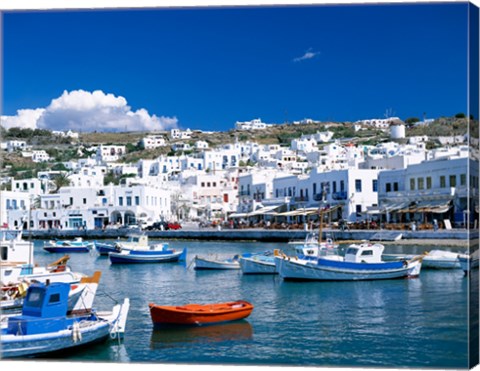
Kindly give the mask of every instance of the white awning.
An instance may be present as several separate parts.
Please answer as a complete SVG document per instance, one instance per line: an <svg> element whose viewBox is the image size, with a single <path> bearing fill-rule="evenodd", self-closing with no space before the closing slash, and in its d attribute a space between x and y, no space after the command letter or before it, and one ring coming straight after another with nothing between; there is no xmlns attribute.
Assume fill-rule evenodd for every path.
<svg viewBox="0 0 480 371"><path fill-rule="evenodd" d="M272 215L278 214L275 212L273 212L273 210L278 208L282 206L283 205L276 205L272 206L269 206L258 209L248 214L248 216L263 215L269 214Z"/></svg>

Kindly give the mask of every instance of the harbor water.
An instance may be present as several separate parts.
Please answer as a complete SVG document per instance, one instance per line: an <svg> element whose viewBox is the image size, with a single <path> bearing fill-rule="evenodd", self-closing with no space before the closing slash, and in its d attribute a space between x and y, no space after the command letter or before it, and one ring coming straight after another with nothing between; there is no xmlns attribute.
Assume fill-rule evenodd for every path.
<svg viewBox="0 0 480 371"><path fill-rule="evenodd" d="M102 274L94 305L99 309L110 309L114 301L129 297L131 302L125 337L122 342L110 341L66 355L61 360L133 363L312 366L407 368L468 368L468 296L469 278L460 270L422 270L420 278L379 281L347 282L286 282L276 275L246 276L239 271L195 271L191 263L195 255L231 256L244 253L287 248L284 243L184 241L170 241L170 246L177 249L188 248L187 262L137 265L111 265L108 257L100 257L96 253L72 254L69 264L73 270L88 274L100 270ZM256 307L247 319L224 324L198 327L154 329L150 318L148 304L173 305L229 301L240 299L249 301ZM48 264L62 256L42 250L43 241L35 240L35 262L40 265ZM423 253L425 246L387 246L384 253Z"/></svg>

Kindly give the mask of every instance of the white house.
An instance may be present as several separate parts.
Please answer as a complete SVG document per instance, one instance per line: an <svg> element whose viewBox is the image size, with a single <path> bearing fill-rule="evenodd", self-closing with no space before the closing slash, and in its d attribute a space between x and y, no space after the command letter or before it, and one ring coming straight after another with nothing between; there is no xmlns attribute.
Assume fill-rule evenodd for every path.
<svg viewBox="0 0 480 371"><path fill-rule="evenodd" d="M196 141L195 144L195 149L200 150L205 150L209 148L209 146L208 142L204 141Z"/></svg>
<svg viewBox="0 0 480 371"><path fill-rule="evenodd" d="M7 152L11 153L12 152L18 150L22 150L20 151L26 150L30 148L30 146L27 146L27 142L26 141L16 140L8 140L6 146Z"/></svg>
<svg viewBox="0 0 480 371"><path fill-rule="evenodd" d="M291 149L294 151L308 152L312 152L319 149L317 148L318 143L317 142L313 137L309 136L304 137L302 136L301 138L293 139L291 142Z"/></svg>
<svg viewBox="0 0 480 371"><path fill-rule="evenodd" d="M268 127L272 126L272 124L267 124L262 122L260 118L256 119L254 119L250 121L242 122L237 121L235 124L235 129L238 130L262 130L267 128Z"/></svg>
<svg viewBox="0 0 480 371"><path fill-rule="evenodd" d="M102 163L115 162L119 160L126 152L126 147L122 145L103 145L103 144L97 147L96 158L97 162Z"/></svg>
<svg viewBox="0 0 480 371"><path fill-rule="evenodd" d="M162 136L158 136L150 135L141 139L140 143L143 148L146 149L152 149L168 145L164 137Z"/></svg>
<svg viewBox="0 0 480 371"><path fill-rule="evenodd" d="M28 226L27 220L28 221L30 206L33 199L32 195L28 192L4 191L0 191L0 226L12 229L20 229Z"/></svg>
<svg viewBox="0 0 480 371"><path fill-rule="evenodd" d="M190 139L192 135L192 131L189 129L184 130L184 131L177 128L173 128L175 129L171 129L170 134L170 138L173 139L179 139L183 140L186 139Z"/></svg>
<svg viewBox="0 0 480 371"><path fill-rule="evenodd" d="M32 161L35 162L46 162L50 160L50 157L48 153L44 150L33 150L32 153Z"/></svg>

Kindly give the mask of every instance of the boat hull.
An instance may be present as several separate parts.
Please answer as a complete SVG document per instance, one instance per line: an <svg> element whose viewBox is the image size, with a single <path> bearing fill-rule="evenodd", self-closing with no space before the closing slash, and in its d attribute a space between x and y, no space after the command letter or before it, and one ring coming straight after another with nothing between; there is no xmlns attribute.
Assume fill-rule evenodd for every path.
<svg viewBox="0 0 480 371"><path fill-rule="evenodd" d="M100 255L103 256L108 256L110 252L118 252L118 250L114 245L105 243L101 243L95 242L95 248Z"/></svg>
<svg viewBox="0 0 480 371"><path fill-rule="evenodd" d="M195 265L194 269L197 270L237 270L241 269L239 261L219 261L213 260L197 257L195 257Z"/></svg>
<svg viewBox="0 0 480 371"><path fill-rule="evenodd" d="M360 267L361 263L357 263L343 264L337 261L328 262L324 265L318 263L313 261L291 259L277 256L275 261L279 274L284 280L315 281L346 281L369 280L377 280L414 277L420 275L421 261L417 261L396 268L395 265L385 265L383 269L380 264L375 264L376 267L369 267L367 263ZM353 264L359 264L358 269Z"/></svg>
<svg viewBox="0 0 480 371"><path fill-rule="evenodd" d="M225 303L200 305L198 304L193 304L182 306L160 306L153 304L149 304L151 317L153 324L157 326L168 325L197 325L212 324L238 320L243 319L249 316L253 309L253 305L244 301L238 301Z"/></svg>
<svg viewBox="0 0 480 371"><path fill-rule="evenodd" d="M261 259L253 257L248 258L240 258L240 266L243 274L278 274L276 267L274 258L268 259Z"/></svg>
<svg viewBox="0 0 480 371"><path fill-rule="evenodd" d="M45 246L43 249L48 252L53 253L86 253L90 251L90 248L86 246L61 247L49 246Z"/></svg>
<svg viewBox="0 0 480 371"><path fill-rule="evenodd" d="M130 264L153 263L176 262L185 256L186 250L181 251L177 251L168 253L162 252L155 253L151 252L129 251L117 253L109 253L109 259L112 264Z"/></svg>
<svg viewBox="0 0 480 371"><path fill-rule="evenodd" d="M109 337L110 331L110 326L108 322L102 321L98 322L85 323L76 331L72 329L51 333L21 336L13 335L2 335L0 342L1 346L1 358L27 357L45 354L73 348L105 340Z"/></svg>

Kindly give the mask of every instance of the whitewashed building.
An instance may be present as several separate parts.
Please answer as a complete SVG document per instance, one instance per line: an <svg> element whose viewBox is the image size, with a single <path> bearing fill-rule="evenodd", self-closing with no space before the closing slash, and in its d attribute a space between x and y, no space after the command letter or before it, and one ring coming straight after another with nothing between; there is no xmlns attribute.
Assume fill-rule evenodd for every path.
<svg viewBox="0 0 480 371"><path fill-rule="evenodd" d="M379 172L379 211L387 215L387 220L401 221L405 222L413 220L421 222L430 222L434 219L442 220L447 219L454 225L464 225L470 219L475 218L475 201L478 197L479 169L478 162L465 157L442 158L411 165L404 169L394 170L387 170Z"/></svg>
<svg viewBox="0 0 480 371"><path fill-rule="evenodd" d="M33 229L47 229L51 228L70 229L100 229L110 225L120 226L133 224L139 221L152 222L162 220L170 220L172 216L170 191L164 188L139 185L129 187L109 185L101 188L88 188L64 187L56 194L46 194L40 196L40 207L31 211ZM8 214L9 223L19 219L25 219L26 213L17 213Z"/></svg>
<svg viewBox="0 0 480 371"><path fill-rule="evenodd" d="M272 124L267 124L262 122L260 118L259 118L248 121L243 122L237 121L235 124L235 129L238 130L263 130L267 128L268 127L272 126Z"/></svg>
<svg viewBox="0 0 480 371"><path fill-rule="evenodd" d="M152 149L165 146L168 144L163 136L151 135L150 135L141 139L140 144L144 149Z"/></svg>
<svg viewBox="0 0 480 371"><path fill-rule="evenodd" d="M44 150L34 150L33 149L31 159L32 157L32 161L37 163L40 162L46 162L50 160L50 157L48 153Z"/></svg>
<svg viewBox="0 0 480 371"><path fill-rule="evenodd" d="M103 145L103 144L97 147L96 158L97 162L102 163L115 162L119 160L122 156L126 154L126 147L122 145Z"/></svg>

